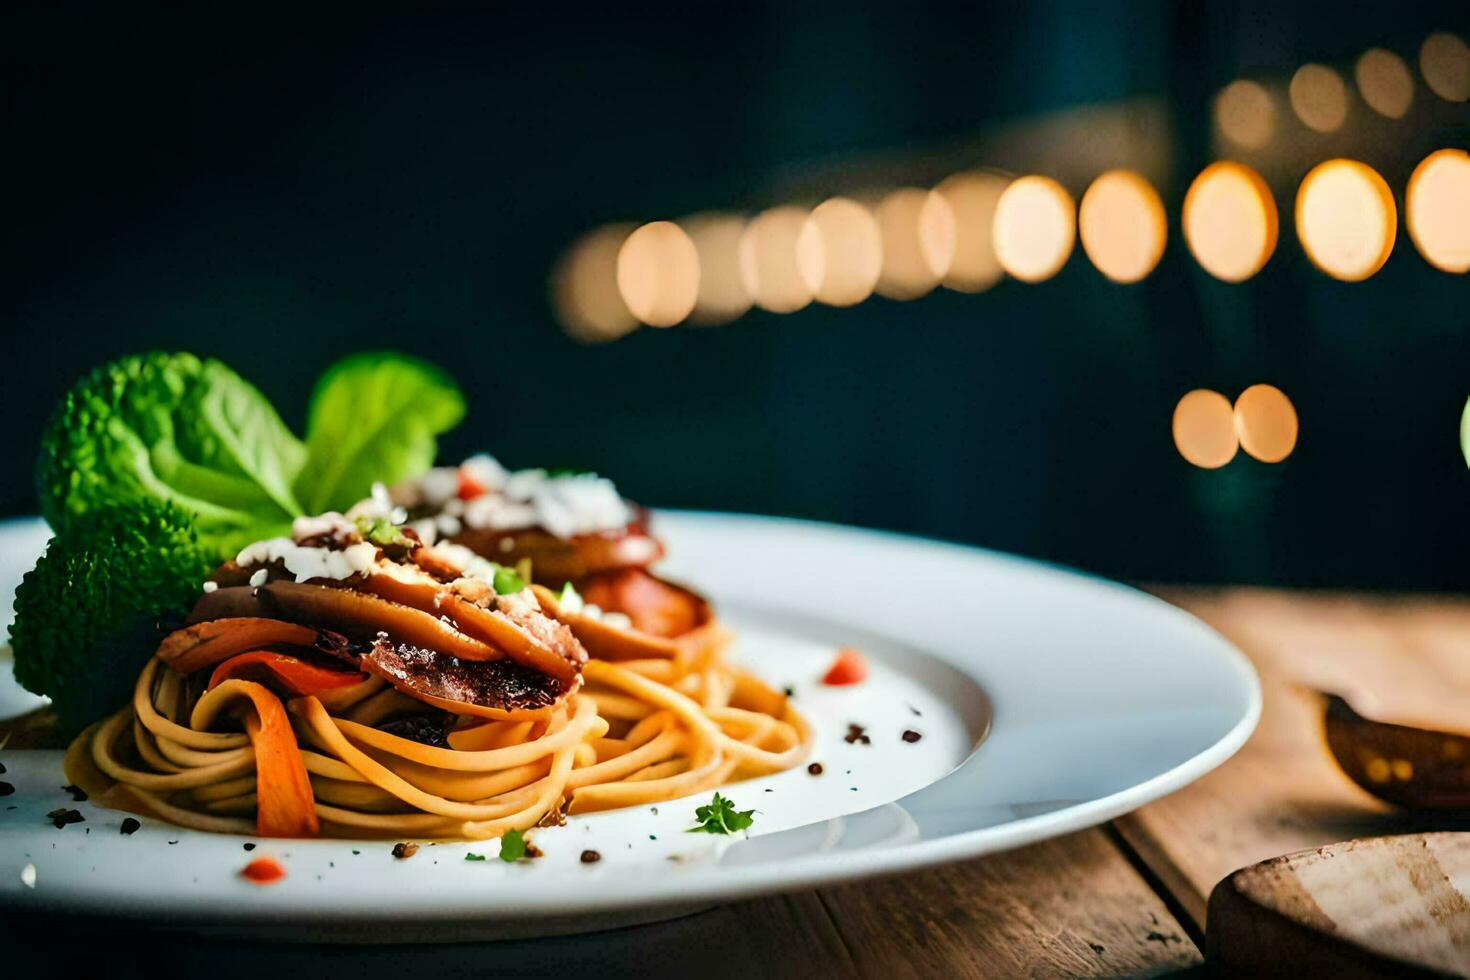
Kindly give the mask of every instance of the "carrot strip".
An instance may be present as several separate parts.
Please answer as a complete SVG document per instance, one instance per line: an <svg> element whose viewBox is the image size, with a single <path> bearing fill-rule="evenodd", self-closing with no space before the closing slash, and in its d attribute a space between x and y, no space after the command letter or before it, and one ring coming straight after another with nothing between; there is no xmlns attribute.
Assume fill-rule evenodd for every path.
<svg viewBox="0 0 1470 980"><path fill-rule="evenodd" d="M266 687L253 681L227 679L201 696L192 713L191 726L202 731L230 704L241 698L248 699L255 710L244 715L244 725L254 748L257 791L257 834L266 837L314 837L319 835L319 825L311 786L304 761L288 716L279 698Z"/></svg>
<svg viewBox="0 0 1470 980"><path fill-rule="evenodd" d="M234 678L257 681L290 697L311 695L317 696L325 692L353 686L364 681L367 677L362 672L330 669L303 661L293 656L270 651L256 650L237 655L218 665L211 676L206 689L213 689L226 680Z"/></svg>

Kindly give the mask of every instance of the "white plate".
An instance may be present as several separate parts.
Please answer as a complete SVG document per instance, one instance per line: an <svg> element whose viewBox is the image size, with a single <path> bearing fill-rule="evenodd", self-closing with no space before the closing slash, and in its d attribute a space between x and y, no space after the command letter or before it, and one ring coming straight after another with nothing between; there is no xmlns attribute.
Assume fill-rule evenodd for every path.
<svg viewBox="0 0 1470 980"><path fill-rule="evenodd" d="M546 857L513 866L494 860L496 843L426 845L411 860L394 860L384 842L263 841L247 856L241 838L184 831L150 819L130 838L118 834L123 814L69 800L56 753L9 751L0 755L16 793L0 799L0 907L137 918L201 929L285 938L372 941L448 940L579 931L659 918L719 901L838 882L987 854L1098 824L1183 786L1223 762L1246 740L1260 713L1259 683L1247 661L1222 638L1175 607L1115 584L979 549L835 526L769 518L673 512L656 518L671 555L663 570L707 590L742 637L734 653L775 684L791 684L819 733L814 755L825 771L815 778L803 768L733 786L727 793L740 807L760 810L749 839L725 840L685 832L698 799L582 817L534 836ZM0 524L0 587L9 590L36 556L38 521ZM872 677L858 688L823 688L817 680L839 645L859 646L875 665ZM281 859L289 875L273 887L251 886L236 875L247 860L267 853ZM75 804L87 821L57 830L44 819L45 811ZM845 742L849 722L865 725L872 744ZM596 864L579 863L585 847L603 855ZM34 888L21 881L27 864L35 868ZM924 736L915 744L900 737L910 727ZM488 854L487 862L465 861L465 852Z"/></svg>

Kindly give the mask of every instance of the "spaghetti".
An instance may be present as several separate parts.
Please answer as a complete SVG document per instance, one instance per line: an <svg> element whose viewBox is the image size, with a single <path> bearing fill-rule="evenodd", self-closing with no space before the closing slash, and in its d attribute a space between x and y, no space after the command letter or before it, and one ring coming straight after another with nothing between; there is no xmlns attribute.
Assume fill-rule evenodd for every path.
<svg viewBox="0 0 1470 980"><path fill-rule="evenodd" d="M813 733L785 697L725 658L730 636L710 615L694 631L642 647L625 643L623 660L588 659L576 633L581 617L560 611L556 599L503 566L423 545L414 534L325 516L298 523L294 537L253 545L215 574L185 626L167 636L138 676L131 704L81 733L66 753L66 776L98 802L201 830L269 836L488 838L563 820L564 815L665 801L793 766L805 759Z"/></svg>

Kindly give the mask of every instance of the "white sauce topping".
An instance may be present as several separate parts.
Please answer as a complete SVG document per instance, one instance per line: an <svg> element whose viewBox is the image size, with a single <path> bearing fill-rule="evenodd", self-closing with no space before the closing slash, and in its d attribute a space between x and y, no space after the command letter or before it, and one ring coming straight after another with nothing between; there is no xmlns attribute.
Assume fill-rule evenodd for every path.
<svg viewBox="0 0 1470 980"><path fill-rule="evenodd" d="M208 580L203 583L203 592L206 594L210 594L218 590L218 583L212 580Z"/></svg>
<svg viewBox="0 0 1470 980"><path fill-rule="evenodd" d="M397 521L403 505L428 507L435 519L438 537L453 537L466 527L478 530L511 531L540 527L560 538L620 529L634 516L611 481L591 474L551 476L543 468L508 472L493 457L481 454L468 459L459 467L438 467L430 470L411 485L399 487L394 502L381 493L352 507L347 516L386 516ZM465 502L458 497L462 482L482 488L485 492Z"/></svg>
<svg viewBox="0 0 1470 980"><path fill-rule="evenodd" d="M236 559L238 565L246 567L280 561L298 582L314 578L341 580L371 572L375 565L377 550L375 545L365 542L356 543L341 550L302 546L287 538L275 538L253 543L240 552Z"/></svg>
<svg viewBox="0 0 1470 980"><path fill-rule="evenodd" d="M298 517L292 523L292 536L295 541L324 536L341 536L350 540L359 536L358 527L344 515L334 511L315 516Z"/></svg>
<svg viewBox="0 0 1470 980"><path fill-rule="evenodd" d="M249 580L249 586L256 588L265 585L268 580L268 569L262 568L252 574Z"/></svg>
<svg viewBox="0 0 1470 980"><path fill-rule="evenodd" d="M628 629L632 627L631 619L624 613L603 610L597 604L586 603L581 595L572 589L564 589L557 602L561 610L569 614L579 614L615 628Z"/></svg>

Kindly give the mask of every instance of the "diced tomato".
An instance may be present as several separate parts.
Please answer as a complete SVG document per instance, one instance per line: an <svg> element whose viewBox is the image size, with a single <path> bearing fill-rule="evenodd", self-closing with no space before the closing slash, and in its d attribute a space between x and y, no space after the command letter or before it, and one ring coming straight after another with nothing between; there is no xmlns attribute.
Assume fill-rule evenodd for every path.
<svg viewBox="0 0 1470 980"><path fill-rule="evenodd" d="M843 686L854 685L862 682L868 677L868 665L863 655L854 648L844 647L839 650L831 666L822 679L822 683L831 686Z"/></svg>
<svg viewBox="0 0 1470 980"><path fill-rule="evenodd" d="M458 489L457 494L460 500L466 501L476 498L487 492L487 488L477 481L464 467L458 469Z"/></svg>
<svg viewBox="0 0 1470 980"><path fill-rule="evenodd" d="M279 862L270 857L261 857L252 861L240 871L240 876L256 884L271 884L284 878L286 874L285 870Z"/></svg>

